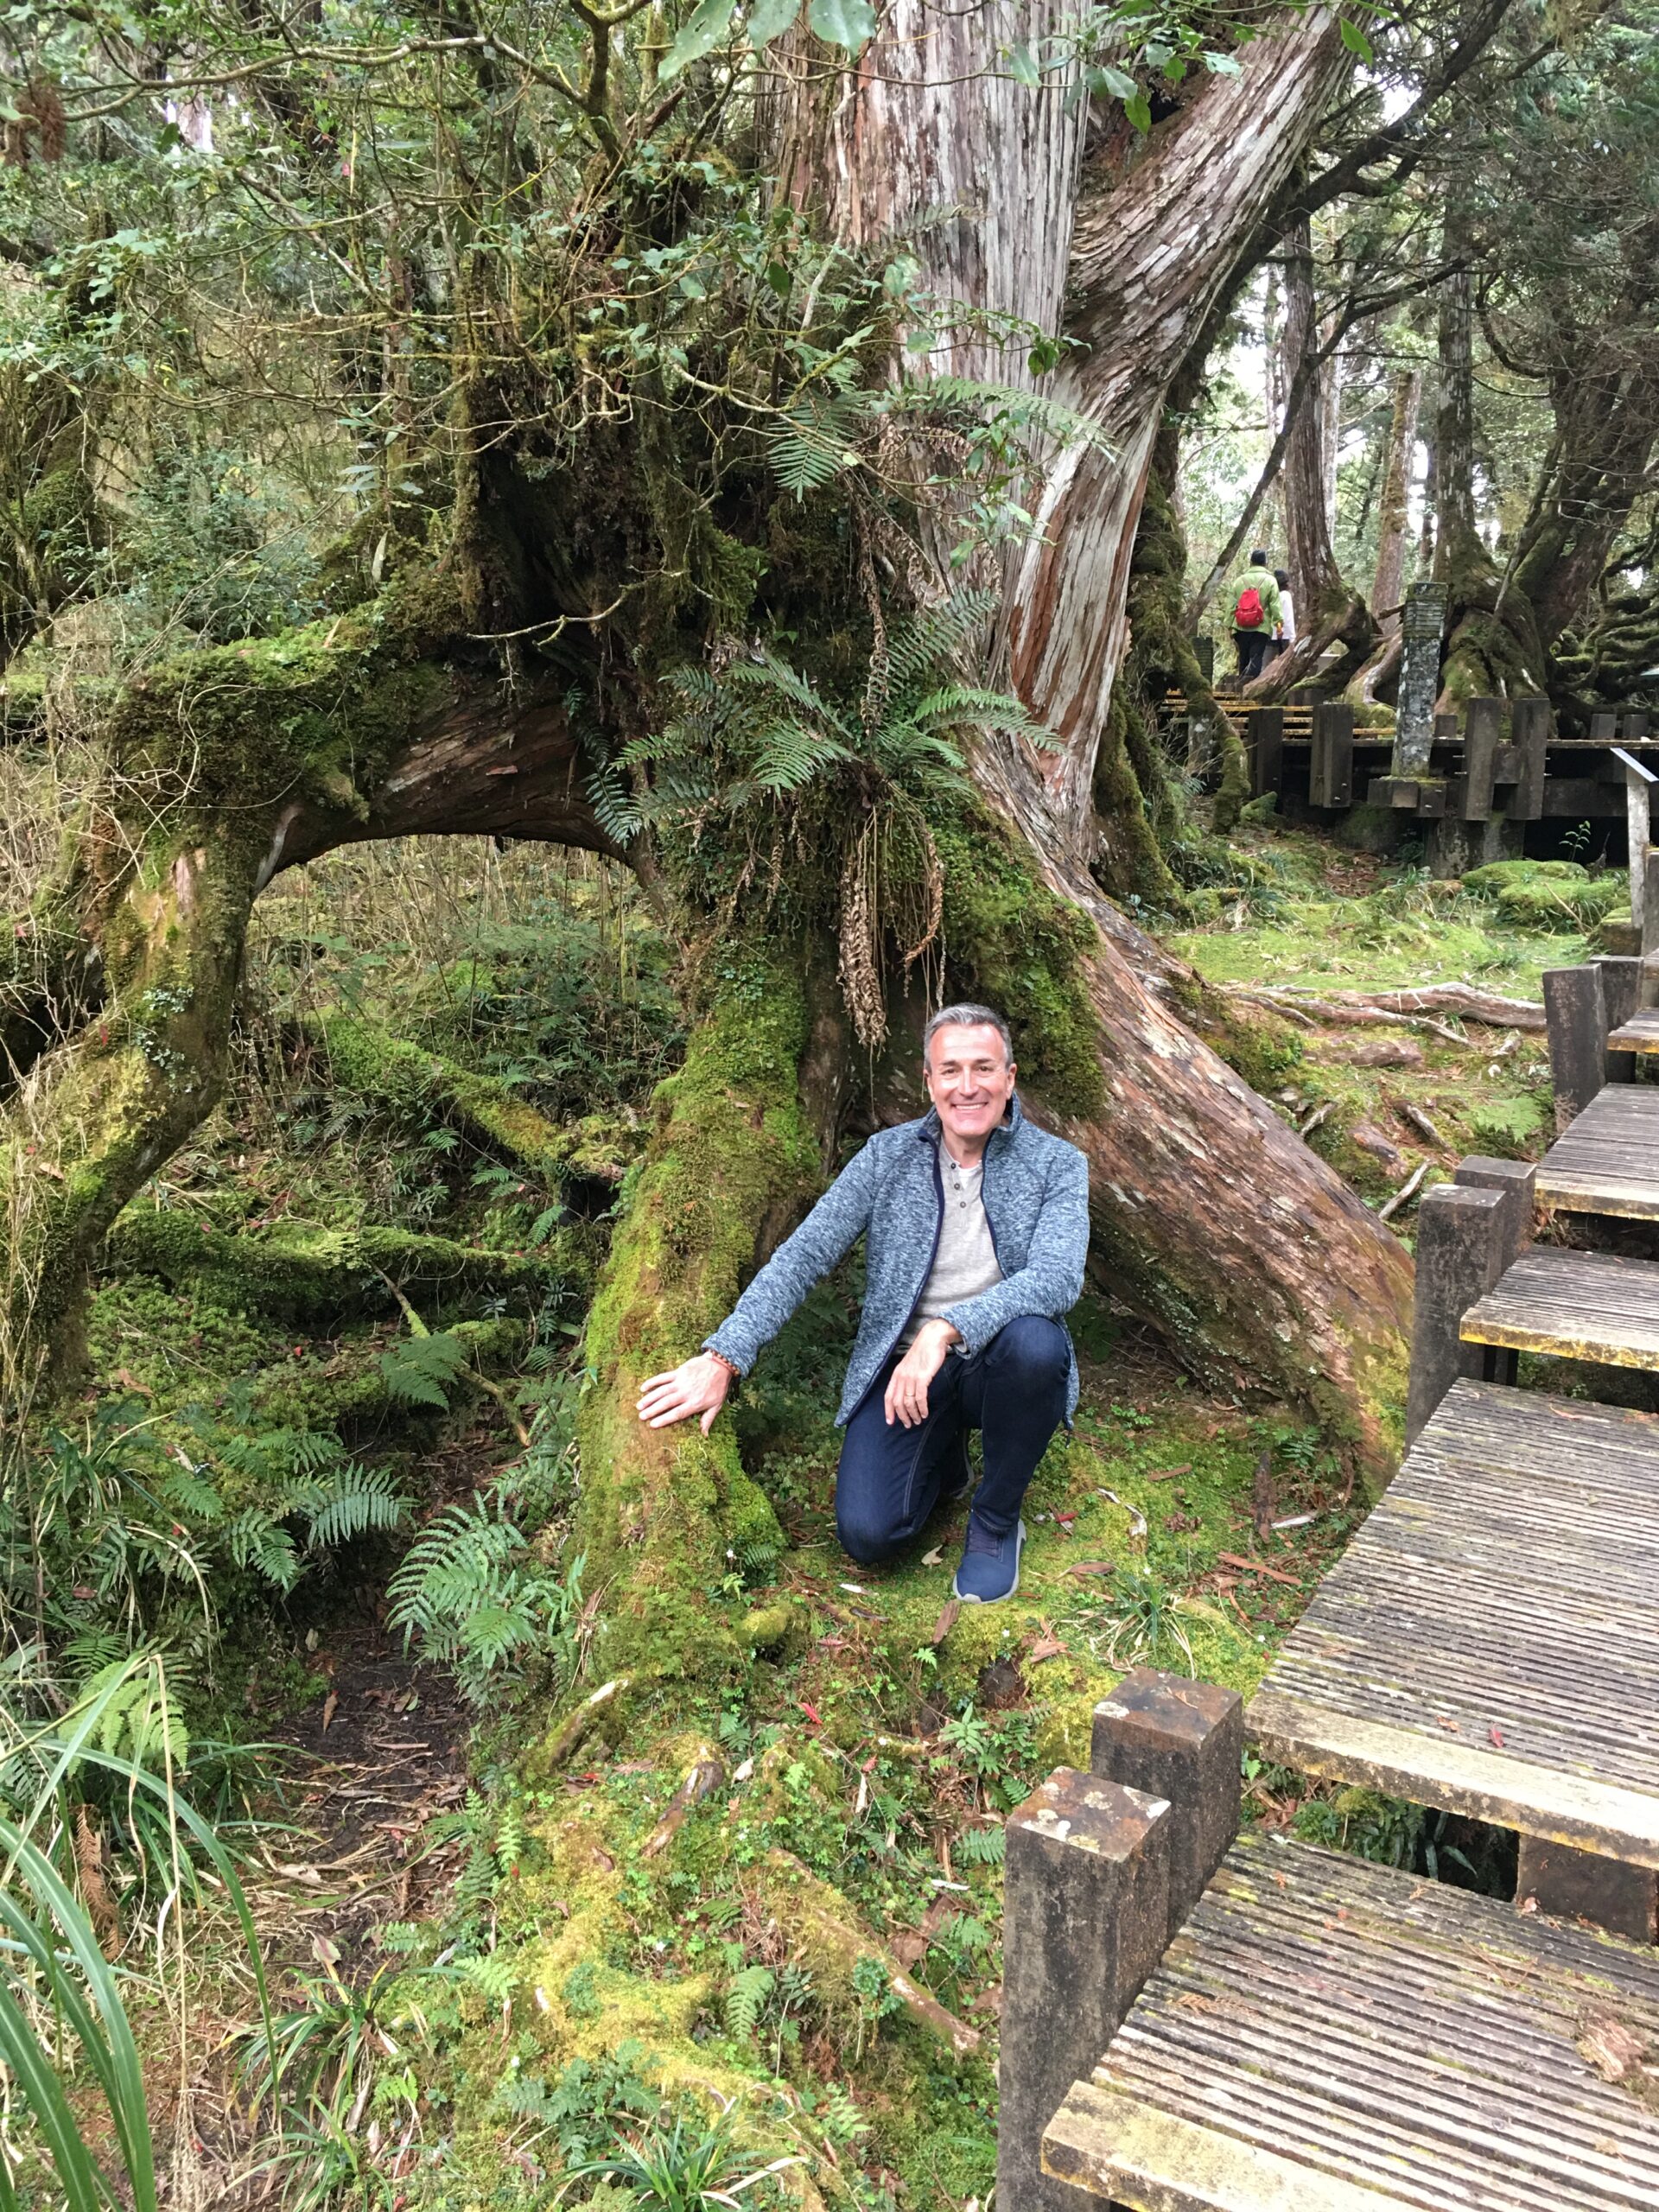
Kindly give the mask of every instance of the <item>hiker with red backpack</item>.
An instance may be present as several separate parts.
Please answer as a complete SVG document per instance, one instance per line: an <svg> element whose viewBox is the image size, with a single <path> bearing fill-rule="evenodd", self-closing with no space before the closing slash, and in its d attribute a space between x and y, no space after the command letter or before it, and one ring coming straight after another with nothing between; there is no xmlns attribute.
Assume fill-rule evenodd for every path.
<svg viewBox="0 0 1659 2212"><path fill-rule="evenodd" d="M1245 684L1261 674L1270 657L1274 640L1281 627L1283 614L1279 583L1264 550L1252 550L1249 567L1234 585L1233 637L1237 658L1237 675Z"/></svg>

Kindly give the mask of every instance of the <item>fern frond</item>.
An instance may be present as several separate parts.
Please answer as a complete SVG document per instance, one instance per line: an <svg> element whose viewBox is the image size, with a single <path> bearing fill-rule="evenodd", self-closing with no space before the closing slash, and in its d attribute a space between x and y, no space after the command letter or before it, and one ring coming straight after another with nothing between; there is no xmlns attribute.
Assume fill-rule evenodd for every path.
<svg viewBox="0 0 1659 2212"><path fill-rule="evenodd" d="M228 1539L232 1557L238 1567L251 1567L285 1595L293 1589L302 1576L302 1565L291 1535L265 1511L255 1509L238 1516L229 1526Z"/></svg>
<svg viewBox="0 0 1659 2212"><path fill-rule="evenodd" d="M951 1847L956 1859L972 1865L992 1866L1002 1864L1005 1856L1006 1830L1001 1825L967 1830L957 1838Z"/></svg>
<svg viewBox="0 0 1659 2212"><path fill-rule="evenodd" d="M618 844L626 845L638 834L642 823L638 799L613 763L596 770L587 780L586 792L594 814L606 835Z"/></svg>
<svg viewBox="0 0 1659 2212"><path fill-rule="evenodd" d="M786 696L823 724L834 727L839 720L809 679L770 650L762 650L754 658L734 660L726 673L726 681L735 689L760 689Z"/></svg>
<svg viewBox="0 0 1659 2212"><path fill-rule="evenodd" d="M726 1994L724 2009L728 2032L740 2041L753 2037L766 1999L775 1986L776 1977L771 1969L760 1965L752 1965L741 1969L734 1977Z"/></svg>
<svg viewBox="0 0 1659 2212"><path fill-rule="evenodd" d="M400 1339L382 1355L378 1365L388 1392L397 1401L448 1410L448 1393L459 1374L470 1363L467 1350L453 1334L446 1332Z"/></svg>
<svg viewBox="0 0 1659 2212"><path fill-rule="evenodd" d="M772 793L787 793L802 790L823 772L853 758L847 747L806 724L797 721L772 725L760 735L750 780L758 790Z"/></svg>
<svg viewBox="0 0 1659 2212"><path fill-rule="evenodd" d="M348 1541L371 1530L389 1531L401 1526L407 1514L407 1502L389 1468L365 1469L352 1461L344 1468L315 1484L303 1501L296 1501L296 1509L307 1516L307 1540L313 1548L326 1548Z"/></svg>
<svg viewBox="0 0 1659 2212"><path fill-rule="evenodd" d="M956 590L935 606L920 609L897 627L889 646L889 664L895 696L901 696L906 688L919 680L934 682L973 632L995 616L1001 601L997 592L981 588Z"/></svg>
<svg viewBox="0 0 1659 2212"><path fill-rule="evenodd" d="M194 1469L176 1466L168 1469L162 1477L157 1485L163 1501L180 1517L206 1523L219 1521L224 1511L223 1503L216 1488Z"/></svg>

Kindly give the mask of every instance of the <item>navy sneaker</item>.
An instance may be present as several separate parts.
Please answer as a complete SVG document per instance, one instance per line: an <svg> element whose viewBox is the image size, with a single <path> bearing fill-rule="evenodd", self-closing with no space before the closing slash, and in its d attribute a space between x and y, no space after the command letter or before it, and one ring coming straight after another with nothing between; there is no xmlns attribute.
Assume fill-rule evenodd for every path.
<svg viewBox="0 0 1659 2212"><path fill-rule="evenodd" d="M1014 1531L1000 1537L983 1528L977 1520L970 1519L963 1556L953 1582L953 1595L963 1603L994 1603L1010 1598L1017 1589L1020 1554L1027 1533L1022 1521L1018 1522Z"/></svg>
<svg viewBox="0 0 1659 2212"><path fill-rule="evenodd" d="M957 1504L967 1496L974 1485L974 1476L965 1433L958 1433L956 1465L946 1471L943 1478L939 1497L940 1503L948 1508Z"/></svg>

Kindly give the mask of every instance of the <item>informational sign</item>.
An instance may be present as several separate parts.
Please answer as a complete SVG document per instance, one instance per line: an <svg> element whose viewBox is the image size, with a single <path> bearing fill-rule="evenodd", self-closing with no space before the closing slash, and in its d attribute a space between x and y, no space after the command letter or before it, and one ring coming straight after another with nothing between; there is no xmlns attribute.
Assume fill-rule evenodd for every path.
<svg viewBox="0 0 1659 2212"><path fill-rule="evenodd" d="M1439 690L1441 645L1447 602L1447 586L1432 582L1413 584L1407 594L1402 614L1402 655L1397 698L1395 733L1391 772L1395 778L1419 778L1428 772L1433 730L1434 704Z"/></svg>

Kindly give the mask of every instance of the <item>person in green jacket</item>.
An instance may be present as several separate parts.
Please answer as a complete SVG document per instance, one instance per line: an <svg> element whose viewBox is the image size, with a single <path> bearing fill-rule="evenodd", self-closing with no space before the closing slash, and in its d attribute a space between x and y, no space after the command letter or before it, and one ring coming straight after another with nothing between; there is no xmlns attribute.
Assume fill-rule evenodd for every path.
<svg viewBox="0 0 1659 2212"><path fill-rule="evenodd" d="M1248 683L1261 673L1270 656L1272 644L1282 624L1282 608L1279 586L1265 549L1252 550L1249 567L1236 579L1231 588L1234 642L1237 658L1237 674L1242 683Z"/></svg>

